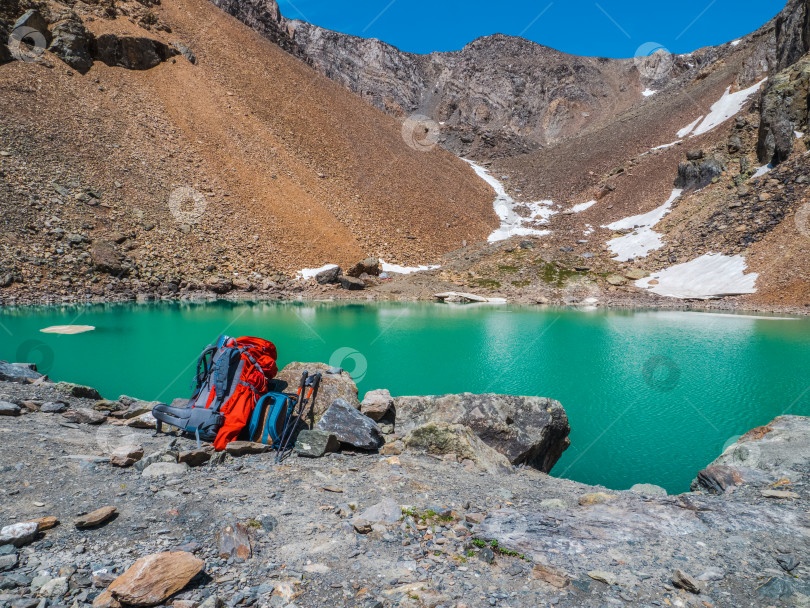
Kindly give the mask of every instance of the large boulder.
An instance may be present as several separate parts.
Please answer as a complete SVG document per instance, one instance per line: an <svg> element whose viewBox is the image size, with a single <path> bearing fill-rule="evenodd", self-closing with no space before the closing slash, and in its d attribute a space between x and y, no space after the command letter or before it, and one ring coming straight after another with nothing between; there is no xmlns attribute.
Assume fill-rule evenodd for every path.
<svg viewBox="0 0 810 608"><path fill-rule="evenodd" d="M320 284L328 284L337 283L342 275L342 270L338 265L334 265L319 272L315 276L316 281Z"/></svg>
<svg viewBox="0 0 810 608"><path fill-rule="evenodd" d="M379 389L367 392L361 404L360 409L362 413L376 421L380 421L382 419L391 417L394 413L394 400L390 393L387 389Z"/></svg>
<svg viewBox="0 0 810 608"><path fill-rule="evenodd" d="M778 482L787 485L800 481L810 475L810 418L801 416L779 416L767 425L753 429L728 446L720 456L699 473L691 485L692 490L715 494L757 495L761 489Z"/></svg>
<svg viewBox="0 0 810 608"><path fill-rule="evenodd" d="M53 27L53 41L48 49L68 65L84 75L93 65L92 53L94 46L95 39L92 33L88 31L79 19L75 18L59 22Z"/></svg>
<svg viewBox="0 0 810 608"><path fill-rule="evenodd" d="M350 268L346 273L350 277L358 278L365 274L373 276L379 276L381 271L379 258L373 257L369 257L359 262Z"/></svg>
<svg viewBox="0 0 810 608"><path fill-rule="evenodd" d="M95 46L95 57L109 66L138 70L143 70L152 68L172 57L179 54L178 50L154 39L144 37L120 36L113 34L103 34L97 38Z"/></svg>
<svg viewBox="0 0 810 608"><path fill-rule="evenodd" d="M439 396L411 396L395 398L397 430L407 432L429 423L459 424L468 427L486 444L502 454L514 465L526 464L544 472L548 473L570 444L568 437L570 430L566 413L560 403L552 399L537 397L463 393Z"/></svg>
<svg viewBox="0 0 810 608"><path fill-rule="evenodd" d="M331 374L326 372L336 370L323 363L314 363L292 362L283 368L276 376L276 383L279 390L289 393L295 393L299 385L302 373L306 369L310 374L321 373L322 375L319 391L315 401L314 410L316 418L322 415L336 399L343 399L354 408L359 409L358 389L350 374L342 370L338 373Z"/></svg>
<svg viewBox="0 0 810 608"><path fill-rule="evenodd" d="M384 444L384 439L378 425L370 418L361 413L343 399L336 399L315 426L315 430L324 431L333 434L342 444L362 450L376 450Z"/></svg>
<svg viewBox="0 0 810 608"><path fill-rule="evenodd" d="M146 556L138 560L120 576L112 582L105 593L111 594L114 599L129 606L153 606L161 603L185 587L204 567L204 561L187 552L166 552ZM101 605L101 601L97 604L94 600L94 606Z"/></svg>

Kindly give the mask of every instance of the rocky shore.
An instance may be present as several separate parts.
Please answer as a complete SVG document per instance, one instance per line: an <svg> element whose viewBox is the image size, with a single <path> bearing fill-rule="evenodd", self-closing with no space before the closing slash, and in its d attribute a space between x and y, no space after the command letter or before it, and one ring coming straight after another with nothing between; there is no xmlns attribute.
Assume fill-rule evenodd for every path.
<svg viewBox="0 0 810 608"><path fill-rule="evenodd" d="M241 441L219 454L186 438L154 431L153 404L126 396L105 400L95 389L46 379L28 366L0 363L0 608L171 606L178 608L350 606L508 607L529 606L810 606L810 519L809 515L810 420L786 415L745 435L694 477L692 492L669 497L662 488L641 483L628 491L589 486L546 475L567 445L568 425L562 405L544 398L479 395L391 397L386 390L373 391L360 403L354 384L345 372L326 375L315 430L302 432L293 454L279 466L263 446ZM282 369L279 378L293 377L303 362Z"/></svg>

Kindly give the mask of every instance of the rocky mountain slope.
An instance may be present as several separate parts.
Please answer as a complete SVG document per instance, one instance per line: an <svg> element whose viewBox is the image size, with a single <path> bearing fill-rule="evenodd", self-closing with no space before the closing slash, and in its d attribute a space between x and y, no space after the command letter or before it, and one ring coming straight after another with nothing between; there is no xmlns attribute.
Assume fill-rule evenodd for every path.
<svg viewBox="0 0 810 608"><path fill-rule="evenodd" d="M466 164L440 148L417 149L404 140L399 123L372 107L356 103L354 96L208 3L178 2L24 3L3 1L0 14L4 31L28 32L20 42L12 34L0 72L0 190L0 282L5 294L100 295L151 290L167 294L200 287L225 292L233 283L245 290L295 275L296 269L340 260L347 264L372 253L399 264L426 264L446 251L485 237L497 223L487 189ZM30 7L40 11L14 24Z"/></svg>

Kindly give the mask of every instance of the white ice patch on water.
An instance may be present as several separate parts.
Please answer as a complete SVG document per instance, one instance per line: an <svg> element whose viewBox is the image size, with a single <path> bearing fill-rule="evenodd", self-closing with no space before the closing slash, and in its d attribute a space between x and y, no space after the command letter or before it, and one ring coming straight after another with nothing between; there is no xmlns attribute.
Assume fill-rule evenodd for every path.
<svg viewBox="0 0 810 608"><path fill-rule="evenodd" d="M590 208L595 205L597 201L593 200L588 202L582 203L575 205L570 210L575 213L579 213L584 211Z"/></svg>
<svg viewBox="0 0 810 608"><path fill-rule="evenodd" d="M653 90L648 88L643 91L642 94L645 97L649 97L656 94L658 91Z"/></svg>
<svg viewBox="0 0 810 608"><path fill-rule="evenodd" d="M731 93L731 86L727 88L720 100L719 100L711 106L709 115L698 125L697 124L700 119L682 130L678 131L677 135L680 139L688 135L694 137L707 133L736 115L740 112L745 104L752 95L759 90L762 85L767 79L764 79L759 82L746 89Z"/></svg>
<svg viewBox="0 0 810 608"><path fill-rule="evenodd" d="M753 179L761 177L773 169L773 165L769 163L758 168L751 177L750 179Z"/></svg>
<svg viewBox="0 0 810 608"><path fill-rule="evenodd" d="M414 267L408 267L387 263L382 260L380 260L382 271L387 272L392 272L402 274L410 274L416 272L438 269L441 265L422 265Z"/></svg>
<svg viewBox="0 0 810 608"><path fill-rule="evenodd" d="M323 271L338 267L338 265L334 264L327 264L319 268L306 268L298 271L297 275L299 279L305 279L314 278L318 274Z"/></svg>
<svg viewBox="0 0 810 608"><path fill-rule="evenodd" d="M677 132L677 136L680 140L690 134L705 116L700 116L699 118L682 129Z"/></svg>
<svg viewBox="0 0 810 608"><path fill-rule="evenodd" d="M617 261L628 261L635 258L644 257L651 251L661 248L663 244L661 236L652 229L663 217L669 213L673 202L682 193L682 189L674 189L669 198L663 205L647 213L626 218L601 227L613 230L635 229L632 233L612 239L607 244L608 248L617 256Z"/></svg>
<svg viewBox="0 0 810 608"><path fill-rule="evenodd" d="M479 177L485 181L495 190L496 196L494 203L495 211L502 224L487 239L491 243L503 240L513 236L544 236L550 234L550 230L536 229L535 224L546 224L551 216L558 212L550 207L555 204L550 200L525 203L517 202L507 194L501 182L494 177L483 167L465 158ZM525 206L530 210L529 217L522 217L516 213L515 208Z"/></svg>
<svg viewBox="0 0 810 608"><path fill-rule="evenodd" d="M710 299L726 296L756 293L755 283L759 275L755 273L745 274L747 266L744 258L740 255L732 256L709 253L688 262L670 267L660 272L634 282L637 287L644 288L659 295L682 299ZM658 284L650 285L651 280L657 280Z"/></svg>

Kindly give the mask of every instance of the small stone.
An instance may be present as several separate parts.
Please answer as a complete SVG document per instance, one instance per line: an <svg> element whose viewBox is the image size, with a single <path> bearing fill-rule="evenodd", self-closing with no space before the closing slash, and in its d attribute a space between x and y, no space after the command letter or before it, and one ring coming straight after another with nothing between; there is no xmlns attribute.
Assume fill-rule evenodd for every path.
<svg viewBox="0 0 810 608"><path fill-rule="evenodd" d="M16 567L18 562L18 557L16 552L5 555L0 555L0 572L7 571L12 569Z"/></svg>
<svg viewBox="0 0 810 608"><path fill-rule="evenodd" d="M795 555L777 556L777 562L783 570L787 572L791 572L799 566L800 562Z"/></svg>
<svg viewBox="0 0 810 608"><path fill-rule="evenodd" d="M18 416L21 412L21 408L15 404L5 401L0 401L0 416Z"/></svg>
<svg viewBox="0 0 810 608"><path fill-rule="evenodd" d="M608 585L620 585L620 579L615 575L609 572L597 570L594 570L587 573L590 578L597 581L604 583Z"/></svg>
<svg viewBox="0 0 810 608"><path fill-rule="evenodd" d="M299 456L315 458L319 458L330 452L336 452L340 450L340 443L335 435L330 432L318 430L302 430L298 435L294 448Z"/></svg>
<svg viewBox="0 0 810 608"><path fill-rule="evenodd" d="M233 441L226 445L226 452L232 456L236 457L251 454L258 454L266 452L270 449L270 446L259 443L248 441Z"/></svg>
<svg viewBox="0 0 810 608"><path fill-rule="evenodd" d="M149 555L138 560L123 574L113 581L108 590L114 599L129 606L153 606L161 603L171 596L185 587L204 567L204 561L186 552L167 552ZM94 600L94 608L100 608Z"/></svg>
<svg viewBox="0 0 810 608"><path fill-rule="evenodd" d="M39 529L38 523L32 522L27 522L8 525L0 529L0 545L5 545L10 544L16 547L21 547L33 541Z"/></svg>
<svg viewBox="0 0 810 608"><path fill-rule="evenodd" d="M214 450L212 446L209 446L180 453L178 457L178 463L184 463L191 467L195 467L203 465L211 459Z"/></svg>
<svg viewBox="0 0 810 608"><path fill-rule="evenodd" d="M604 493L605 492L596 492L582 495L578 499L578 504L581 506L586 506L604 503L616 498L616 495Z"/></svg>
<svg viewBox="0 0 810 608"><path fill-rule="evenodd" d="M111 454L110 461L113 466L124 467L128 467L133 465L143 457L144 453L143 447L139 445L129 445L127 446L121 446L115 449Z"/></svg>
<svg viewBox="0 0 810 608"><path fill-rule="evenodd" d="M76 519L74 523L77 529L86 529L100 526L108 522L117 512L117 508L113 506L107 506L98 509L90 513Z"/></svg>
<svg viewBox="0 0 810 608"><path fill-rule="evenodd" d="M698 581L689 575L679 570L676 570L671 579L672 584L676 587L698 595L701 591Z"/></svg>
<svg viewBox="0 0 810 608"><path fill-rule="evenodd" d="M166 462L156 462L146 467L142 472L142 476L148 478L165 476L166 477L178 477L183 476L189 471L189 467L186 463Z"/></svg>
<svg viewBox="0 0 810 608"><path fill-rule="evenodd" d="M42 597L44 597L56 599L61 598L67 594L69 589L67 577L60 577L52 579L46 583L40 588L39 593Z"/></svg>
<svg viewBox="0 0 810 608"><path fill-rule="evenodd" d="M627 280L624 276L616 274L611 274L605 279L609 284L615 286L621 286L626 284Z"/></svg>
<svg viewBox="0 0 810 608"><path fill-rule="evenodd" d="M247 526L238 522L235 526L229 525L219 532L217 536L218 548L218 553L220 557L224 559L233 558L238 562L243 562L252 556L252 552L249 532Z"/></svg>
<svg viewBox="0 0 810 608"><path fill-rule="evenodd" d="M60 523L57 517L52 516L49 516L36 519L26 523L38 523L38 531L42 531L50 529L55 527Z"/></svg>
<svg viewBox="0 0 810 608"><path fill-rule="evenodd" d="M479 524L483 522L486 517L486 513L479 513L474 512L465 514L465 520L470 523Z"/></svg>
<svg viewBox="0 0 810 608"><path fill-rule="evenodd" d="M394 412L394 401L390 393L387 389L378 389L367 392L361 404L360 412L373 420L378 421Z"/></svg>
<svg viewBox="0 0 810 608"><path fill-rule="evenodd" d="M106 421L106 415L102 412L98 412L91 409L83 408L77 408L75 409L71 409L62 414L62 416L66 421L77 424L84 424L95 425L100 424Z"/></svg>
<svg viewBox="0 0 810 608"><path fill-rule="evenodd" d="M393 524L399 521L402 517L402 510L398 503L391 498L387 498L382 501L366 509L355 517L355 522L360 522L366 524ZM356 530L358 525L355 525Z"/></svg>
<svg viewBox="0 0 810 608"><path fill-rule="evenodd" d="M404 443L400 440L396 440L383 446L380 450L380 454L385 455L395 456L400 455L404 451L405 447Z"/></svg>
<svg viewBox="0 0 810 608"><path fill-rule="evenodd" d="M125 424L127 427L140 429L155 430L157 427L157 420L150 411L128 419Z"/></svg>
<svg viewBox="0 0 810 608"><path fill-rule="evenodd" d="M67 409L67 404L60 402L45 402L40 408L40 412L45 413L53 413L51 414L64 413Z"/></svg>

